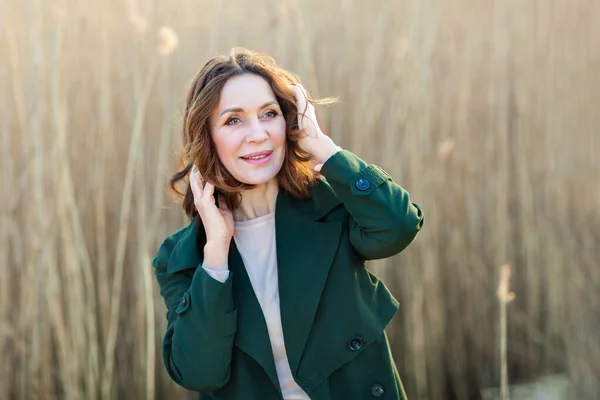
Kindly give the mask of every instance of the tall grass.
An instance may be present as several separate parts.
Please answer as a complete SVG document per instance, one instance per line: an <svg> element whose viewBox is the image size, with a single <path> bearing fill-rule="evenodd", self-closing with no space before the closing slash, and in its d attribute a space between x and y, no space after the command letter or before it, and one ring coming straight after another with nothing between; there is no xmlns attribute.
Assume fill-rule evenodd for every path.
<svg viewBox="0 0 600 400"><path fill-rule="evenodd" d="M165 312L149 263L163 237L186 223L183 213L166 194L166 183L180 148L181 109L187 85L205 59L239 45L271 53L281 65L299 74L307 88L322 96L341 96L341 103L321 112L325 129L338 144L387 169L426 211L425 228L409 249L392 259L371 264L401 302L401 309L389 328L393 350L409 396L414 399L478 399L483 388L500 387L503 380L516 384L560 373L572 381L575 399L597 398L600 369L600 179L599 136L600 4L593 1L527 1L479 2L471 0L328 1L305 0L265 1L72 1L7 0L0 5L0 357L0 397L10 399L54 399L171 398L185 393L168 379L162 366L160 342L165 329ZM496 297L499 266L511 264L511 290L517 295L504 315ZM171 54L163 48L170 36L161 27L173 27L180 42Z"/></svg>

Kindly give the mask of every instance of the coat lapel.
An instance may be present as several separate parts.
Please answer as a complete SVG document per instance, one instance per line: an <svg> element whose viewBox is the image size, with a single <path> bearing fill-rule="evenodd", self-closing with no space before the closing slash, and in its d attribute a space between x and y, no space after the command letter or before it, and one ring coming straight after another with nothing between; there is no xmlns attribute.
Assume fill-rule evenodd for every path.
<svg viewBox="0 0 600 400"><path fill-rule="evenodd" d="M265 319L261 308L253 289L242 259L234 240L232 240L228 259L230 272L232 273L234 303L238 311L237 329L234 344L258 363L264 370L276 388L280 388L269 337Z"/></svg>
<svg viewBox="0 0 600 400"><path fill-rule="evenodd" d="M326 188L321 187L314 190L312 199L304 200L297 200L283 190L278 197L276 212L276 237L281 317L286 350L292 373L296 375L303 351L308 338L330 267L337 251L341 235L342 222L319 222L317 219L340 202L337 198L329 196L321 196Z"/></svg>

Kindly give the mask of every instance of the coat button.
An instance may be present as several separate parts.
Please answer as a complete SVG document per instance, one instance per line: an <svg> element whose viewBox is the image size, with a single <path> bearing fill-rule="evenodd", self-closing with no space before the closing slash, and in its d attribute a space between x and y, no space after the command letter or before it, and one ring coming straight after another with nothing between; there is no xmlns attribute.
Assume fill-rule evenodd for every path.
<svg viewBox="0 0 600 400"><path fill-rule="evenodd" d="M361 191L365 191L369 189L370 185L369 181L365 179L359 179L356 183L356 185L357 189Z"/></svg>
<svg viewBox="0 0 600 400"><path fill-rule="evenodd" d="M360 351L363 345L363 339L359 336L354 336L356 337L352 337L349 341L349 348L353 351Z"/></svg>
<svg viewBox="0 0 600 400"><path fill-rule="evenodd" d="M186 304L186 300L185 297L181 299L180 304L181 306L182 304L182 306Z"/></svg>
<svg viewBox="0 0 600 400"><path fill-rule="evenodd" d="M380 397L384 395L385 391L384 386L378 383L372 385L372 395L376 397Z"/></svg>

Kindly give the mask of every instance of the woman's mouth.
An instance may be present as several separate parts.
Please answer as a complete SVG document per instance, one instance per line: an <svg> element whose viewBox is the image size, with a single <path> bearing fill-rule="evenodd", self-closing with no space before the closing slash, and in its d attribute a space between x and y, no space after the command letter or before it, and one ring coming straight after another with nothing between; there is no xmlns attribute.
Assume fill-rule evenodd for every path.
<svg viewBox="0 0 600 400"><path fill-rule="evenodd" d="M258 152L249 154L240 158L245 161L251 164L256 165L263 165L267 163L270 159L271 157L272 151L261 151L263 152Z"/></svg>

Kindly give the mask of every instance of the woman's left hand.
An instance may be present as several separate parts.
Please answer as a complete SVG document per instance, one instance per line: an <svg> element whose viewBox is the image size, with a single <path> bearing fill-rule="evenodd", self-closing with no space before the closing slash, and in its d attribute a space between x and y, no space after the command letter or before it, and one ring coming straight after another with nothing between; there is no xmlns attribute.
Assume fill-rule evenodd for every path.
<svg viewBox="0 0 600 400"><path fill-rule="evenodd" d="M336 146L332 139L323 133L318 124L314 106L307 100L307 96L305 90L301 85L290 85L295 94L298 111L298 124L300 129L304 129L304 133L299 142L301 148L314 156L315 168L318 170L330 153Z"/></svg>

